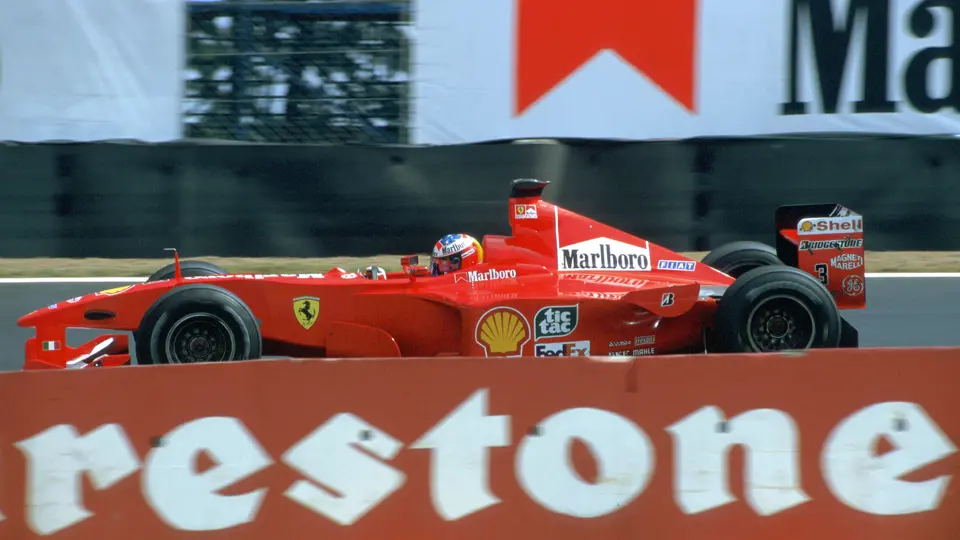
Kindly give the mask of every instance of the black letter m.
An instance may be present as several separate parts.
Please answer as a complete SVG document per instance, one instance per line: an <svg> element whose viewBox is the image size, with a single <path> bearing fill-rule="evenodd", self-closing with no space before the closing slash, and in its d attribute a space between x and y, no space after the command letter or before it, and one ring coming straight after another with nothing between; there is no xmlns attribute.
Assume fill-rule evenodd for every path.
<svg viewBox="0 0 960 540"><path fill-rule="evenodd" d="M866 37L863 52L863 99L855 103L854 112L859 113L886 113L895 112L895 103L889 100L888 93L889 34L890 0L850 0L845 19L838 25L833 16L833 0L792 0L789 58L788 67L789 101L781 105L781 113L785 115L807 114L807 101L801 101L798 95L801 48L801 27L805 22L810 34L814 54L816 83L824 114L836 114L839 98L845 74L853 32L859 15L866 28Z"/></svg>

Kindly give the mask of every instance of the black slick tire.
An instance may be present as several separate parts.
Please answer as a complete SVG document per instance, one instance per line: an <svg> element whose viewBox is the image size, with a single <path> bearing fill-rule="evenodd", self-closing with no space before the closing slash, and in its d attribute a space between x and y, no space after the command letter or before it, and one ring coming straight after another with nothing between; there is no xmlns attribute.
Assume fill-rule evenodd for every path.
<svg viewBox="0 0 960 540"><path fill-rule="evenodd" d="M740 276L721 298L715 314L711 352L729 353L746 352L774 352L780 350L798 350L818 348L835 348L839 346L841 335L841 320L834 300L825 287L812 276L798 269L784 265L755 268ZM786 338L776 338L782 329Z"/></svg>
<svg viewBox="0 0 960 540"><path fill-rule="evenodd" d="M708 253L700 262L736 278L753 269L766 266L774 266L783 265L782 261L778 258L776 249L763 243L751 241L739 241L722 245Z"/></svg>
<svg viewBox="0 0 960 540"><path fill-rule="evenodd" d="M181 261L181 273L183 277L193 277L223 275L228 274L225 270L218 266L211 263L199 260L190 260L188 261ZM146 281L151 282L175 278L175 263L171 263L161 268L152 274Z"/></svg>
<svg viewBox="0 0 960 540"><path fill-rule="evenodd" d="M154 364L203 362L203 360L192 360L184 351L189 348L193 351L198 343L202 347L205 342L214 353L210 355L213 361L234 361L260 358L262 353L262 338L257 321L249 307L233 293L222 288L206 284L194 284L175 288L158 298L146 312L134 335L137 363L141 365Z"/></svg>

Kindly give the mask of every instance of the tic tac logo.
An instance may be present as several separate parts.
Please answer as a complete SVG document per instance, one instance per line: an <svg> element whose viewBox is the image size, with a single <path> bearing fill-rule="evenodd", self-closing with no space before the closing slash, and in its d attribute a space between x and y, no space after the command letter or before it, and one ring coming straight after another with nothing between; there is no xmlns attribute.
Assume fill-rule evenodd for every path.
<svg viewBox="0 0 960 540"><path fill-rule="evenodd" d="M555 338L568 336L577 328L579 316L579 305L572 305L568 306L549 306L541 309L535 314L534 323L535 341L545 338Z"/></svg>
<svg viewBox="0 0 960 540"><path fill-rule="evenodd" d="M863 229L862 216L850 216L848 217L820 218L809 218L801 220L798 224L798 235L806 235L841 234L863 233Z"/></svg>
<svg viewBox="0 0 960 540"><path fill-rule="evenodd" d="M496 307L483 314L479 319L475 333L475 340L484 350L486 357L505 357L522 356L523 347L530 339L530 327L529 323L522 313L515 309L507 307Z"/></svg>
<svg viewBox="0 0 960 540"><path fill-rule="evenodd" d="M530 204L519 204L515 206L515 216L517 220L524 219L537 219L538 217L537 209L536 205Z"/></svg>

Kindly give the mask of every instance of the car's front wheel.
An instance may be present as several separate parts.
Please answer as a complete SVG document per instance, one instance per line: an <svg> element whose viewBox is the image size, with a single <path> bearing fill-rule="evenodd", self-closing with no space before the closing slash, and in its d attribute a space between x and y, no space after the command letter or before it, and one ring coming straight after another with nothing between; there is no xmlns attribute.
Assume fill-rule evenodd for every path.
<svg viewBox="0 0 960 540"><path fill-rule="evenodd" d="M180 262L181 272L182 277L193 277L223 275L227 274L226 270L214 264L205 261L197 260L189 260ZM176 270L174 262L161 268L148 277L147 282L154 282L174 278Z"/></svg>
<svg viewBox="0 0 960 540"><path fill-rule="evenodd" d="M795 268L786 266L767 266L752 270L740 276L721 298L714 319L712 352L770 352L819 348L834 348L840 346L841 322L836 305L826 288L812 276Z"/></svg>
<svg viewBox="0 0 960 540"><path fill-rule="evenodd" d="M138 364L201 363L255 359L261 357L262 341L258 323L249 307L239 298L229 291L211 285L197 284L175 288L159 298L146 312L135 334L136 358Z"/></svg>

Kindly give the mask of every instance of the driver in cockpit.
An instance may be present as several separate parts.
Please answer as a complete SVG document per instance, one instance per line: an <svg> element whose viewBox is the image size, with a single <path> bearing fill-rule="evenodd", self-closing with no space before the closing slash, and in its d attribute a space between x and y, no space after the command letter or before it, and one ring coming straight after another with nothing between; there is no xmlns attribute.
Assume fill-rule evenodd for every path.
<svg viewBox="0 0 960 540"><path fill-rule="evenodd" d="M477 265L483 262L483 251L482 244L471 236L461 233L445 235L434 245L428 270L430 276L438 276ZM367 267L365 274L366 279L386 279L386 274L382 267ZM416 275L423 271L423 267L410 267L408 271Z"/></svg>

